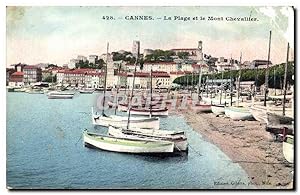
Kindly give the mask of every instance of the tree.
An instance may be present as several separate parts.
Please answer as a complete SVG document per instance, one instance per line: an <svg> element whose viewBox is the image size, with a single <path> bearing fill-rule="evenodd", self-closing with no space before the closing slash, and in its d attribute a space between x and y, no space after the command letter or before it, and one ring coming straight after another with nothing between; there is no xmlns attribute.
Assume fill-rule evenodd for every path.
<svg viewBox="0 0 300 195"><path fill-rule="evenodd" d="M178 52L177 55L180 59L187 59L187 56L190 54L187 52Z"/></svg>
<svg viewBox="0 0 300 195"><path fill-rule="evenodd" d="M280 83L283 83L284 75L284 71L285 63L275 65L269 68L269 87L272 88L281 88ZM244 69L243 71L242 69L241 81L255 81L255 80L257 76L257 86L260 86L265 83L265 75L266 69ZM292 79L292 75L295 75L294 62L289 62L288 65L287 79L287 83L292 84L294 84L294 81ZM191 78L187 79L185 78L191 76L189 75L185 76L182 76L177 78L172 82L178 84L186 85L186 80L191 80ZM232 70L231 74L233 79L238 77L239 71L240 70ZM226 79L230 79L230 71L227 71L223 73L223 78ZM222 77L222 73L218 73L214 75L215 80L216 79L221 79ZM202 78L202 79L206 77L208 75L212 75L210 74L204 74ZM194 83L195 82L199 83L198 82L198 78L196 75ZM274 77L276 77L276 82L274 86L274 83ZM275 68L276 72L275 76L273 73Z"/></svg>

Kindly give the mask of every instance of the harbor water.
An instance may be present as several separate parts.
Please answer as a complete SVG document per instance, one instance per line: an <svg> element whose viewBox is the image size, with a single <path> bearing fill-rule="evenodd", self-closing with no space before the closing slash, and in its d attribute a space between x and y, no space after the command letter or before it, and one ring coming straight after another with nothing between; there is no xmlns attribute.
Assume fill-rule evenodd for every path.
<svg viewBox="0 0 300 195"><path fill-rule="evenodd" d="M24 189L104 189L111 188L116 189L120 188L139 189L171 189L178 188L193 189L238 188L251 188L247 174L237 163L233 163L220 149L205 140L186 123L183 117L171 114L168 118L161 118L161 128L169 130L184 130L188 138L189 146L189 152L185 155L163 157L159 156L149 156L117 153L88 148L83 146L82 133L85 128L100 133L105 133L107 129L103 127L93 127L91 119L91 107L95 104L97 97L100 93L88 94L76 94L73 99L48 99L45 94L8 93L7 98L7 186L11 188ZM107 111L106 114L113 113L113 111Z"/></svg>

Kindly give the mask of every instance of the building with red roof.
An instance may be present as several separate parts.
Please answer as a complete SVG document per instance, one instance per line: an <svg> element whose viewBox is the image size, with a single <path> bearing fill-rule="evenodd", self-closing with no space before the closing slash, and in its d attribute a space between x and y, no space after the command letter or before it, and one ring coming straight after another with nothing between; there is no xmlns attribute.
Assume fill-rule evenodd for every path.
<svg viewBox="0 0 300 195"><path fill-rule="evenodd" d="M23 67L23 74L24 72L23 80L24 84L29 84L39 82L42 80L42 72L41 68L40 68L36 66L28 65Z"/></svg>
<svg viewBox="0 0 300 195"><path fill-rule="evenodd" d="M10 75L8 85L14 87L20 87L24 85L23 79L24 73L22 72L15 72Z"/></svg>

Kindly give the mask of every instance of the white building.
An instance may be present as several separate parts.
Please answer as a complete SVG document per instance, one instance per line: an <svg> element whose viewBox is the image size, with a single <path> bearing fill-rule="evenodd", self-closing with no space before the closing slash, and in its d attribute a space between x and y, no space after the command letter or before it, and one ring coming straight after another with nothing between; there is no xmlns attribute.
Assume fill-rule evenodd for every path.
<svg viewBox="0 0 300 195"><path fill-rule="evenodd" d="M86 60L87 62L87 57L86 57L82 55L78 55L77 58L77 60L80 60L85 62Z"/></svg>
<svg viewBox="0 0 300 195"><path fill-rule="evenodd" d="M76 63L79 63L79 60L77 59L71 59L69 63L69 66L68 66L70 69L75 68Z"/></svg>
<svg viewBox="0 0 300 195"><path fill-rule="evenodd" d="M62 84L64 79L64 74L65 70L58 70L56 74L57 78L57 83Z"/></svg>
<svg viewBox="0 0 300 195"><path fill-rule="evenodd" d="M143 55L145 58L148 54L149 55L153 54L154 50L150 49L144 49Z"/></svg>
<svg viewBox="0 0 300 195"><path fill-rule="evenodd" d="M140 51L140 41L133 41L132 53L134 57L139 57Z"/></svg>
<svg viewBox="0 0 300 195"><path fill-rule="evenodd" d="M96 55L89 55L88 59L89 63L96 64L97 59L98 61L98 56Z"/></svg>
<svg viewBox="0 0 300 195"><path fill-rule="evenodd" d="M236 60L230 59L225 59L224 57L220 57L218 61L215 63L217 71L220 72L232 70L238 70L239 68L239 66Z"/></svg>
<svg viewBox="0 0 300 195"><path fill-rule="evenodd" d="M169 73L175 71L177 71L179 67L179 65L177 63L173 62L155 62L151 63L147 62L148 63L144 63L143 68L144 69L140 71L146 72L150 72L151 70L151 66L153 71L160 71Z"/></svg>
<svg viewBox="0 0 300 195"><path fill-rule="evenodd" d="M99 88L104 86L104 74L100 72L90 72L85 74L85 86L91 88Z"/></svg>
<svg viewBox="0 0 300 195"><path fill-rule="evenodd" d="M170 75L166 72L153 71L152 74L152 87L155 88L168 88L170 85L171 84L170 79ZM135 77L135 88L149 89L151 84L151 80L150 73L140 72L136 72ZM126 84L127 82L127 87L131 89L132 88L133 80L133 73L127 73L123 72L118 74L118 79L117 79L120 86L124 87Z"/></svg>

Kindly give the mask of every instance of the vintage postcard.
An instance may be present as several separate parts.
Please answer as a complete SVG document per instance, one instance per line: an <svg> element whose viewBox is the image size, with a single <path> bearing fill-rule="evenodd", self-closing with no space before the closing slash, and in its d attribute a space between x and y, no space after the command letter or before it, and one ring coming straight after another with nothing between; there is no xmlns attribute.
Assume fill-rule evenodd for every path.
<svg viewBox="0 0 300 195"><path fill-rule="evenodd" d="M294 7L247 7L151 6L145 7L105 6L6 6L6 98L7 102L6 157L6 185L8 189L214 189L294 189L294 86L295 82L294 51Z"/></svg>

